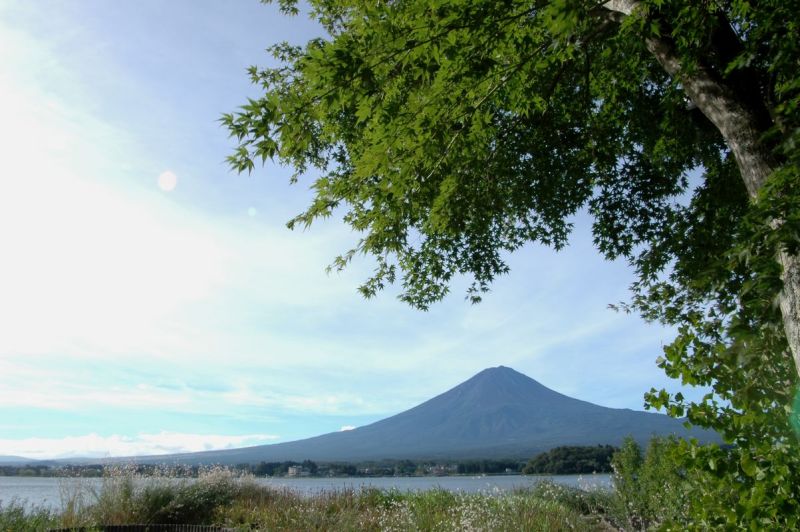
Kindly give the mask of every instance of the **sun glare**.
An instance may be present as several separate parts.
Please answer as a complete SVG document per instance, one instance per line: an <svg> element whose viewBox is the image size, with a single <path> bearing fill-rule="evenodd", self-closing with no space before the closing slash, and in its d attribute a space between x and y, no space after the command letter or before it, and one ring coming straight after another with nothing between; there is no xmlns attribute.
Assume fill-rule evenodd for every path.
<svg viewBox="0 0 800 532"><path fill-rule="evenodd" d="M163 171L158 177L158 185L160 189L166 192L170 192L176 188L177 184L177 178L176 174L171 171Z"/></svg>

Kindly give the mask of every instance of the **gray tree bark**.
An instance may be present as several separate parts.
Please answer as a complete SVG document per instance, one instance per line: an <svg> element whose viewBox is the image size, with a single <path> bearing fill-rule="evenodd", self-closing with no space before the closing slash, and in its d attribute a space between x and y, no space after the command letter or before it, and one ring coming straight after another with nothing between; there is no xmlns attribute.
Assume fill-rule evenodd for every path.
<svg viewBox="0 0 800 532"><path fill-rule="evenodd" d="M781 251L779 255L779 260L783 268L782 279L784 284L780 297L780 304L786 336L794 358L796 368L800 376L800 257Z"/></svg>
<svg viewBox="0 0 800 532"><path fill-rule="evenodd" d="M763 132L757 125L758 121L752 110L737 98L734 92L701 65L693 65L691 73L687 74L682 67L674 46L668 38L647 37L646 47L670 76L681 83L687 95L720 132L732 151L751 199L755 199L759 191L776 166L767 148L761 144L760 139ZM780 294L780 305L785 332L798 376L800 376L800 257L781 250L777 258L783 269L782 276L783 288ZM610 0L603 6L610 11L627 16L632 14L641 3L636 0ZM774 220L772 224L780 224L780 220Z"/></svg>

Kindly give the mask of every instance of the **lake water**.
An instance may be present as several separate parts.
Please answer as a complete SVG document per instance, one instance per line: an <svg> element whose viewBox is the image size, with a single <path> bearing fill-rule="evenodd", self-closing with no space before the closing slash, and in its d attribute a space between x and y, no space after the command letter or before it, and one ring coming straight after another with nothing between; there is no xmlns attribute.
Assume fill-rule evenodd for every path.
<svg viewBox="0 0 800 532"><path fill-rule="evenodd" d="M359 489L367 487L405 491L415 491L439 488L450 491L500 493L518 488L531 487L546 479L562 484L583 489L611 487L610 475L606 474L591 475L524 476L520 475L485 476L406 477L334 478L259 478L254 480L259 484L279 488L286 488L301 494L310 495L330 490ZM0 502L6 503L14 499L25 502L27 506L41 506L57 510L62 507L62 500L66 500L79 491L91 498L91 493L102 489L102 479L92 478L0 477Z"/></svg>

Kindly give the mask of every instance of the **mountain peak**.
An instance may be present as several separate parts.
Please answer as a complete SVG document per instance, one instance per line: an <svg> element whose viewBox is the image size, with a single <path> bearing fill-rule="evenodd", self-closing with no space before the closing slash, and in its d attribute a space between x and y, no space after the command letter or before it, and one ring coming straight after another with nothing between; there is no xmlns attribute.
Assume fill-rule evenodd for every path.
<svg viewBox="0 0 800 532"><path fill-rule="evenodd" d="M556 392L546 387L534 379L509 367L501 366L486 368L453 389L454 390L463 387L482 387L481 393L492 394L504 392L516 395L520 394L527 396L531 393L544 393L560 395Z"/></svg>
<svg viewBox="0 0 800 532"><path fill-rule="evenodd" d="M511 368L503 365L499 365L499 366L487 368L478 373L515 373L522 374Z"/></svg>
<svg viewBox="0 0 800 532"><path fill-rule="evenodd" d="M524 379L527 381L536 381L530 377L510 367L499 365L500 366L486 368L472 377L474 378L482 376L485 377L511 377L520 379Z"/></svg>
<svg viewBox="0 0 800 532"><path fill-rule="evenodd" d="M208 452L185 456L193 461L226 463L285 460L360 461L372 459L431 458L528 458L539 452L561 445L578 445L619 444L629 434L642 444L655 434L677 434L705 440L719 440L713 433L696 430L686 431L681 421L659 414L607 408L563 395L511 368L502 365L485 369L453 388L406 411L351 431L331 433L303 440L236 450Z"/></svg>
<svg viewBox="0 0 800 532"><path fill-rule="evenodd" d="M465 383L475 379L483 379L488 378L492 379L505 378L517 378L521 377L526 379L533 380L521 373L509 367L500 365L501 366L487 368L479 372L465 382Z"/></svg>

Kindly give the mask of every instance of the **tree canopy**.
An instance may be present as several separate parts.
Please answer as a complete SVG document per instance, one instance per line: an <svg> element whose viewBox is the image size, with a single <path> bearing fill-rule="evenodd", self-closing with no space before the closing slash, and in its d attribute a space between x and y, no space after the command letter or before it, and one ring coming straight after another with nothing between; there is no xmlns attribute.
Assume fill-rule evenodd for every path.
<svg viewBox="0 0 800 532"><path fill-rule="evenodd" d="M299 47L280 42L270 49L281 65L275 68L250 68L251 79L264 93L222 119L239 144L229 163L239 171L252 171L256 161L274 159L296 168L295 178L313 173L313 203L288 224L291 228L339 213L362 237L331 264L342 269L359 253L374 256L377 268L359 289L370 297L390 283L400 283L402 300L423 309L444 297L454 276L465 275L474 280L466 296L478 302L496 277L509 271L503 256L533 241L558 249L568 243L571 216L583 208L592 214L594 242L604 257L626 259L636 268L631 300L624 308L678 327L680 332L659 361L669 376L713 390L698 404L653 389L647 396L649 404L721 432L733 448L686 446L685 458L708 472L705 496L696 508L699 522L711 526L747 519L785 527L800 510L795 486L800 485L796 393L800 355L800 181L798 163L800 88L800 2L793 0L746 1L610 0L403 0L388 2L311 0L311 12L328 34ZM279 2L288 14L298 10L292 0Z"/></svg>
<svg viewBox="0 0 800 532"><path fill-rule="evenodd" d="M608 473L612 472L611 461L613 455L618 449L609 445L596 446L560 446L539 454L528 461L522 470L523 474L581 474Z"/></svg>

